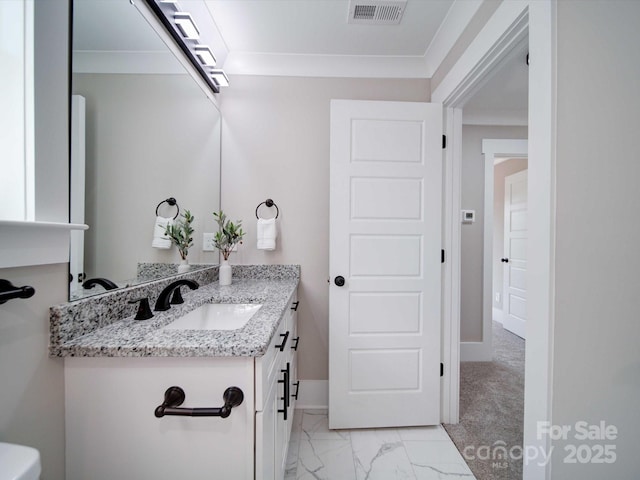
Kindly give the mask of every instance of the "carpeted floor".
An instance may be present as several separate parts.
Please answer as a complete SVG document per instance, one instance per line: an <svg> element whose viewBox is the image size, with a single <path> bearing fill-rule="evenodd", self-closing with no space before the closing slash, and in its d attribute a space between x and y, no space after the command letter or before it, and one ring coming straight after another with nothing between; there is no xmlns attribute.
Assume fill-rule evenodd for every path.
<svg viewBox="0 0 640 480"><path fill-rule="evenodd" d="M522 478L522 462L521 457L523 422L525 340L503 329L501 324L493 321L494 362L461 362L460 405L460 423L456 425L443 425L478 480L514 480Z"/></svg>

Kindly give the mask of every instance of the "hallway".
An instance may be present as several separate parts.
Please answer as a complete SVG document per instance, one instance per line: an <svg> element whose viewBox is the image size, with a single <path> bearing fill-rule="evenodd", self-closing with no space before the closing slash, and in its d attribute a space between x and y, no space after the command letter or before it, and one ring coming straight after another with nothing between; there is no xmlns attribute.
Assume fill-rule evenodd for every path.
<svg viewBox="0 0 640 480"><path fill-rule="evenodd" d="M466 460L478 480L512 480L522 478L522 461L520 457L522 445L524 406L524 385L525 341L519 337L504 329L500 323L493 322L493 362L462 362L460 375L461 379L460 392L460 423L456 425L445 425L444 427ZM514 455L505 455L504 450L497 447L504 447L508 451L513 451Z"/></svg>

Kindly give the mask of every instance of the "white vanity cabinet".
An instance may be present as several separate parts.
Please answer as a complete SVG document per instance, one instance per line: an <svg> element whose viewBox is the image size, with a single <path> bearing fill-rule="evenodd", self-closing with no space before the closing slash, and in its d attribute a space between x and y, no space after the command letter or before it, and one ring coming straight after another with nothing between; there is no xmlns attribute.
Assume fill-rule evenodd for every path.
<svg viewBox="0 0 640 480"><path fill-rule="evenodd" d="M65 357L65 367L67 480L137 480L141 479L168 480L212 479L219 480L282 480L284 471L295 403L295 398L290 398L286 408L286 394L295 395L296 353L292 348L296 334L296 311L288 308L265 354L260 357ZM224 390L232 385L238 387L244 392L244 402L233 409L228 418L210 417L168 416L157 419L153 412L163 401L166 389L177 385L185 391L185 400L180 408L222 407ZM290 305L297 300L295 290Z"/></svg>
<svg viewBox="0 0 640 480"><path fill-rule="evenodd" d="M293 422L293 417L297 395L297 387L296 348L299 341L296 335L297 331L297 299L294 292L290 310L286 315L266 354L256 361L256 480L282 479L285 473L287 450Z"/></svg>

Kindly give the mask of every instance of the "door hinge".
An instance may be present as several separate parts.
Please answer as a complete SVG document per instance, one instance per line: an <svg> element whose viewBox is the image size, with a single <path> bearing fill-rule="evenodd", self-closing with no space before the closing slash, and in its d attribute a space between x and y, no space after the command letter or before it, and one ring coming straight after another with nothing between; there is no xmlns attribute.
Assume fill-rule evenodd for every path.
<svg viewBox="0 0 640 480"><path fill-rule="evenodd" d="M440 377L443 377L444 373L444 364L442 363L440 363Z"/></svg>
<svg viewBox="0 0 640 480"><path fill-rule="evenodd" d="M442 148L445 149L446 149L447 139L446 135L442 135Z"/></svg>
<svg viewBox="0 0 640 480"><path fill-rule="evenodd" d="M445 251L443 248L441 251L441 263L445 263Z"/></svg>

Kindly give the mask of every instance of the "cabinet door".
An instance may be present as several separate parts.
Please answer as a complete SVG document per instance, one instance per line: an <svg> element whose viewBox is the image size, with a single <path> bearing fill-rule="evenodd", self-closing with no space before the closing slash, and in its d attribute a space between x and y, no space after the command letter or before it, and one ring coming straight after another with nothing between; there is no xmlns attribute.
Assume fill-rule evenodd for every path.
<svg viewBox="0 0 640 480"><path fill-rule="evenodd" d="M276 400L277 418L275 432L275 471L276 479L281 480L284 476L286 461L288 442L288 433L289 419L292 418L292 412L289 407L289 403L288 399L289 393L289 378L290 370L287 369L287 355L281 355L280 370L278 379Z"/></svg>
<svg viewBox="0 0 640 480"><path fill-rule="evenodd" d="M276 458L275 437L275 432L277 419L277 390L275 382L270 385L270 388L264 400L265 404L264 410L256 413L256 480L272 480L279 477L275 477L275 462Z"/></svg>
<svg viewBox="0 0 640 480"><path fill-rule="evenodd" d="M254 419L253 366L250 359L237 358L66 358L65 362L66 416L66 480L136 480L141 479L170 480L174 479L187 480L217 479L250 480L254 479ZM222 394L228 386L237 386L244 391L244 402L234 409L228 418L167 416L157 419L153 412L163 401L166 388L177 385L185 390L186 398L182 407L220 407L223 403Z"/></svg>

